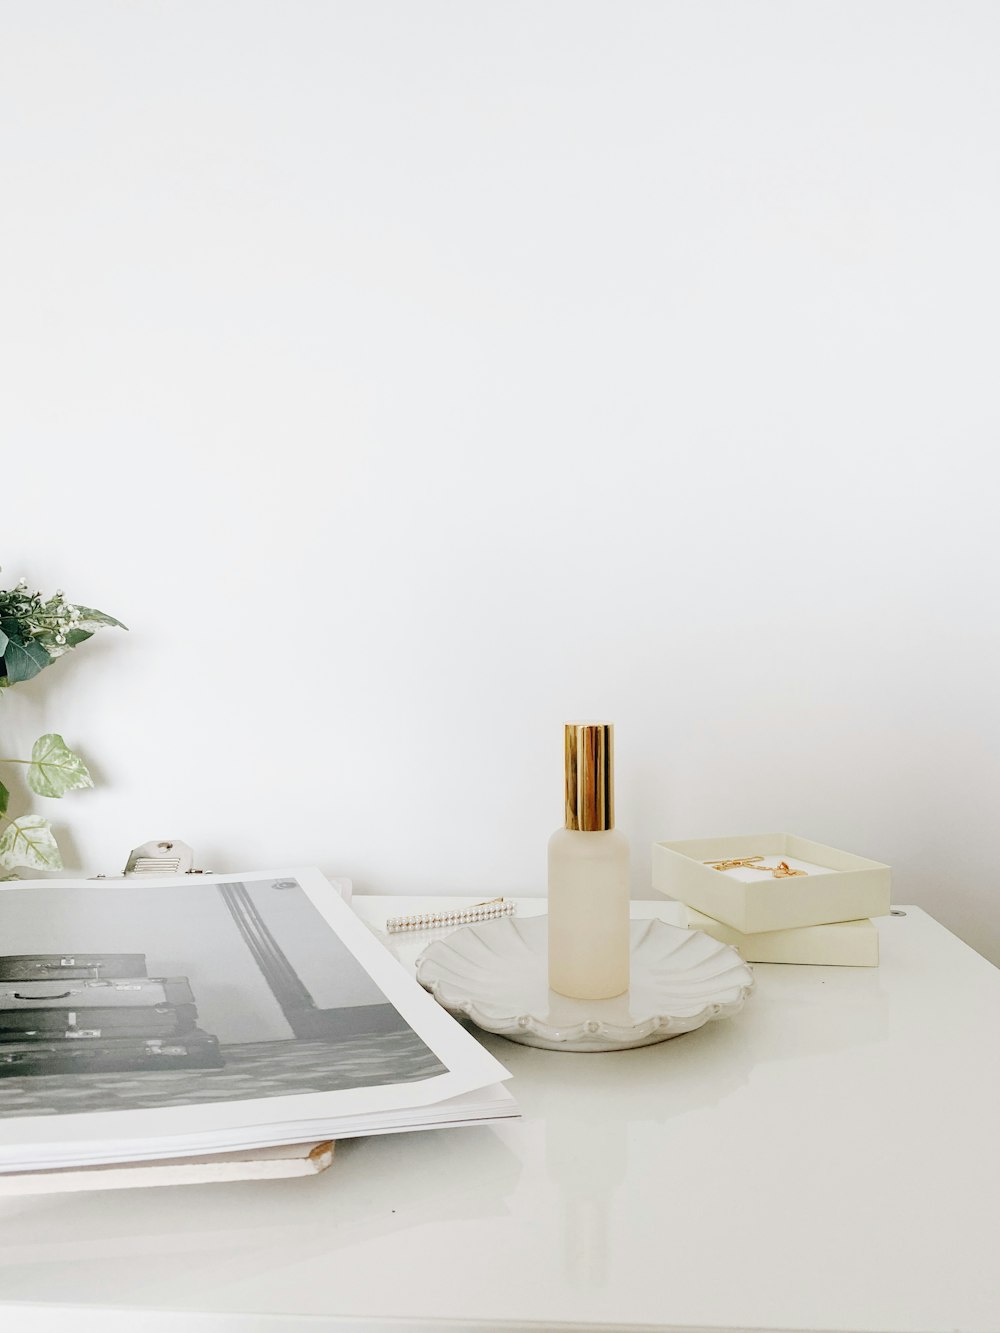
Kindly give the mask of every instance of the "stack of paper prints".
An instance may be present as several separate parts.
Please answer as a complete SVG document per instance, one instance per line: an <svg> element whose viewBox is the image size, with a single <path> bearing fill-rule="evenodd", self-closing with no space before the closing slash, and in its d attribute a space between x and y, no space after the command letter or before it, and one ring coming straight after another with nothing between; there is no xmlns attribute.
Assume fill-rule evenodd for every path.
<svg viewBox="0 0 1000 1333"><path fill-rule="evenodd" d="M434 1002L372 936L317 870L121 881L22 881L0 886L0 1172L144 1161L473 1122L518 1114L513 1100L500 1083L510 1075L480 1044Z"/></svg>

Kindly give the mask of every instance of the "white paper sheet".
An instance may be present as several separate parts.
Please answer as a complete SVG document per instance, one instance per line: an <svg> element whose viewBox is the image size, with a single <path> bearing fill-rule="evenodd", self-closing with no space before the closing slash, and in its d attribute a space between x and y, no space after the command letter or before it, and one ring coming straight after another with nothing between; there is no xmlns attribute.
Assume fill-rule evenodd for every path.
<svg viewBox="0 0 1000 1333"><path fill-rule="evenodd" d="M134 952L147 955L150 976L160 975L161 960L192 982L200 1023L280 1023L282 1014L266 987L253 980L254 959L244 968L239 936L219 904L220 885L243 884L246 896L262 903L283 951L300 952L303 972L312 968L312 987L336 986L342 979L321 969L323 941L347 951L335 972L350 974L360 965L358 987L373 986L382 995L361 994L367 1013L391 1004L406 1031L389 1034L411 1049L427 1049L443 1068L431 1075L335 1089L258 1097L245 1078L235 1080L234 1095L199 1103L75 1111L67 1109L77 1096L100 1097L117 1074L0 1075L0 1172L74 1163L135 1160L439 1125L518 1113L509 1093L498 1086L509 1072L431 998L373 937L317 869L294 869L252 873L123 881L24 881L3 885L0 894L0 957L65 952ZM130 1086L129 1096L142 1097L150 1079L196 1090L228 1078L229 1059L265 1048L263 1042L222 1042L227 1068L223 1075L191 1070L175 1078L162 1071L122 1076ZM268 1045L294 1074L297 1044L291 1032ZM44 1114L11 1114L21 1100L36 1101L42 1093L49 1098ZM363 1039L346 1043L359 1056L362 1072L369 1053ZM352 1012L350 994L343 1005L331 1004L326 1013ZM232 981L233 995L226 996L227 979L245 971L246 982ZM343 1048L331 1041L331 1063ZM9 1038L0 1039L0 1062Z"/></svg>

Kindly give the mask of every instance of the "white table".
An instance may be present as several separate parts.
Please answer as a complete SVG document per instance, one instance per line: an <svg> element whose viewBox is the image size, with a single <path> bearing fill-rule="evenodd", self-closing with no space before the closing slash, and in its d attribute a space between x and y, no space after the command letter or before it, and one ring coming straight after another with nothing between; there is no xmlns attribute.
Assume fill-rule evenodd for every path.
<svg viewBox="0 0 1000 1333"><path fill-rule="evenodd" d="M881 921L883 961L880 970L757 966L758 987L740 1016L659 1046L605 1055L565 1055L485 1039L511 1070L524 1119L497 1126L372 1138L341 1144L331 1171L315 1179L9 1200L0 1209L0 1328L11 1332L316 1333L339 1330L577 1328L846 1330L885 1333L998 1333L1000 1321L1000 973L917 908ZM355 899L370 923L418 905L413 899ZM673 920L671 903L634 905ZM404 936L403 952L415 953L420 942Z"/></svg>

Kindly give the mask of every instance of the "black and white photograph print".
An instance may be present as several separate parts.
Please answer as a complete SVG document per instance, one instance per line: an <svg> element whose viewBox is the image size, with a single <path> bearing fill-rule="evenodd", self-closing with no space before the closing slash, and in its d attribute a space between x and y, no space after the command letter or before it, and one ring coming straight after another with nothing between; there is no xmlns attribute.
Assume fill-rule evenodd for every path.
<svg viewBox="0 0 1000 1333"><path fill-rule="evenodd" d="M255 878L244 881L147 884L135 881L67 886L53 883L0 892L0 1118L146 1109L337 1091L419 1081L446 1072L446 1067L400 1013L293 878Z"/></svg>

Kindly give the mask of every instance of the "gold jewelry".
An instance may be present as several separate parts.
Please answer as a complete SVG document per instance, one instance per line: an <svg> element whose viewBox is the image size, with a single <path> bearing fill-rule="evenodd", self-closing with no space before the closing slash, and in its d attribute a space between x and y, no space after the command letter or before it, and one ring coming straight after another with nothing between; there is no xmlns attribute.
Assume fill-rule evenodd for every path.
<svg viewBox="0 0 1000 1333"><path fill-rule="evenodd" d="M777 866L770 866L760 863L765 860L763 855L735 858L719 861L707 861L703 863L721 871L725 871L734 868L748 868L769 873L776 878L803 876L808 875L807 871L791 868L786 861L780 861Z"/></svg>
<svg viewBox="0 0 1000 1333"><path fill-rule="evenodd" d="M765 860L762 855L748 857L727 859L719 861L707 861L703 863L723 872L729 869L743 867L755 869L765 869L755 863Z"/></svg>

